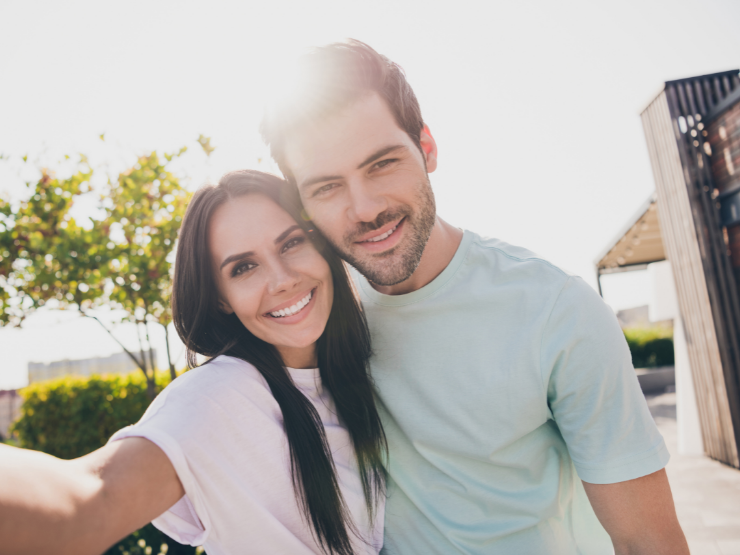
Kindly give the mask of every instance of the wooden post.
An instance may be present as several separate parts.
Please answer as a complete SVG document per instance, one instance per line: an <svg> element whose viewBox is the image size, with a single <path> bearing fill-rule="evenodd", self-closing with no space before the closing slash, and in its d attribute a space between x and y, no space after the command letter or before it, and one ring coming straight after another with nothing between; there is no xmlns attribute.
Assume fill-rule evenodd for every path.
<svg viewBox="0 0 740 555"><path fill-rule="evenodd" d="M740 391L738 376L740 369L740 355L738 331L740 327L740 302L713 194L712 177L701 131L702 116L739 86L738 71L666 83L665 88L641 114L655 179L661 231L667 257L672 264L681 313L684 324L705 449L709 456L740 469Z"/></svg>

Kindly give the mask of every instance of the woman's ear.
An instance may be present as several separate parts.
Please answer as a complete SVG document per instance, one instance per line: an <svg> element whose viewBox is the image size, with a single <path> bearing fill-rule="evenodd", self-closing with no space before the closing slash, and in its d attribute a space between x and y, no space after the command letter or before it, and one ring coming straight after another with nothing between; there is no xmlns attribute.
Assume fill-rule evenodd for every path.
<svg viewBox="0 0 740 555"><path fill-rule="evenodd" d="M235 310L233 310L228 302L222 299L219 299L218 304L218 309L226 314L233 314Z"/></svg>

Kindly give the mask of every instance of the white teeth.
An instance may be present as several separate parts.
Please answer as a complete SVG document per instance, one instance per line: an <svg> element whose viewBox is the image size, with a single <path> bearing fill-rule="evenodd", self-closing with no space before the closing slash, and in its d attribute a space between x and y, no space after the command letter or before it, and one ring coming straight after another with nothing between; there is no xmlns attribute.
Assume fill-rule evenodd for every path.
<svg viewBox="0 0 740 555"><path fill-rule="evenodd" d="M364 242L378 242L383 240L390 236L396 229L399 225L396 226L385 233L376 237L369 239L368 239Z"/></svg>
<svg viewBox="0 0 740 555"><path fill-rule="evenodd" d="M312 297L313 291L311 291L302 300L295 304L290 307L273 312L269 313L272 317L279 318L293 315L301 311L308 303Z"/></svg>

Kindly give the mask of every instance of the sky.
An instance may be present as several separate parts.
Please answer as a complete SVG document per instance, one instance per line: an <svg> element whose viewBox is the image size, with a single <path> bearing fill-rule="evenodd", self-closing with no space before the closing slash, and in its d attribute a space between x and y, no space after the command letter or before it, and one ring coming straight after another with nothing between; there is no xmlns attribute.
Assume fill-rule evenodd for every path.
<svg viewBox="0 0 740 555"><path fill-rule="evenodd" d="M192 148L180 169L192 190L228 171L247 167L277 171L256 131L265 101L281 89L286 65L305 48L351 37L364 41L403 66L439 148L439 168L431 177L440 216L454 225L526 247L596 286L594 260L655 188L639 114L666 80L740 68L740 2L725 0L656 0L529 2L413 1L191 2L187 1L55 2L0 0L0 156L0 191L17 199L33 171L19 162L22 156L52 168L63 155L85 152L94 162L118 171L149 150L173 151L186 144ZM0 389L25 385L27 362L106 355L120 350L96 322L67 313L39 313L18 329L0 329ZM649 302L649 287L644 273L604 277L604 298L615 310ZM201 133L210 137L216 149L207 161L194 141ZM136 332L126 325L114 328L118 338L134 348Z"/></svg>

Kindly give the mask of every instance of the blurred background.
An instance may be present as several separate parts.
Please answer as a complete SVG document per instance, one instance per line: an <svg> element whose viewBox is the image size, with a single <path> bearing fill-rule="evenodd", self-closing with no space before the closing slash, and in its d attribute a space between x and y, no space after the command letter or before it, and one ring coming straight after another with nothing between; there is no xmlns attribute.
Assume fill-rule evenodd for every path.
<svg viewBox="0 0 740 555"><path fill-rule="evenodd" d="M740 393L722 389L740 381L736 323L740 312L731 276L719 295L713 276L718 263L730 277L729 250L709 265L707 252L675 270L683 254L674 236L664 250L657 219L658 195L640 114L660 109L665 82L740 68L740 2L729 0L669 0L481 2L313 0L309 2L75 1L56 2L0 0L0 243L0 279L11 265L4 217L40 226L56 211L67 235L76 224L86 248L55 243L53 227L39 233L55 252L27 262L42 274L36 292L46 306L27 310L17 297L10 316L0 318L0 434L27 446L69 458L97 448L114 430L137 419L156 391L185 366L184 352L168 320L166 299L172 247L188 193L232 170L246 168L278 172L256 130L266 101L286 85L285 67L306 48L352 37L364 41L405 68L439 148L439 168L431 177L440 215L450 223L527 248L584 279L601 293L620 319L649 405L673 454L687 455L668 466L681 521L695 553L740 554L740 474L729 467L738 465L740 408L729 408ZM696 114L673 100L671 116L682 158L676 168L699 175L704 161L720 168L727 180L703 191L712 198L737 192L734 164L740 168L740 128L740 108L733 127L718 119L709 139ZM107 421L85 416L96 428L93 441L81 440L57 416L79 392L92 391L86 378L48 382L59 375L111 373L101 402ZM714 224L715 248L731 247L727 229L740 230L737 218ZM95 252L106 253L120 277L95 275ZM726 96L739 106L737 71L724 74ZM147 279L157 283L145 310L136 294ZM115 552L145 550L144 536L133 536ZM27 411L12 432L11 423L22 412L19 392L30 380L39 385L24 392ZM168 189L146 177L147 170L169 172ZM76 271L75 286L65 289L72 273L54 274L54 264L64 264ZM740 233L731 262L740 285ZM736 307L723 315L716 300L730 295ZM704 267L708 286L685 277ZM710 295L696 304L688 284ZM710 149L730 140L725 155ZM719 416L704 408L722 401ZM695 340L707 330L706 350ZM155 385L153 367L165 372ZM150 545L167 539L146 535ZM74 307L86 302L86 318Z"/></svg>
<svg viewBox="0 0 740 555"><path fill-rule="evenodd" d="M402 65L420 100L424 116L440 147L440 167L432 176L440 214L451 223L528 248L596 285L593 260L655 188L638 113L666 80L740 67L740 4L731 0L669 1L480 3L476 2L245 2L131 1L120 4L87 1L45 2L2 0L0 12L0 191L15 198L27 194L25 185L43 165L63 173L62 157L83 152L94 163L118 172L149 151L175 151L204 133L216 148L207 160L193 149L179 162L184 185L192 190L230 170L247 167L276 171L256 131L265 98L281 84L281 68L306 47L354 36ZM29 353L37 361L105 355L119 350L103 331L73 315L37 313L19 329L0 329L0 348L6 356L0 372L0 389L24 385ZM602 278L605 300L616 310L647 304L649 292L643 272ZM83 202L74 207L79 216L87 216ZM132 341L124 327L118 333Z"/></svg>

